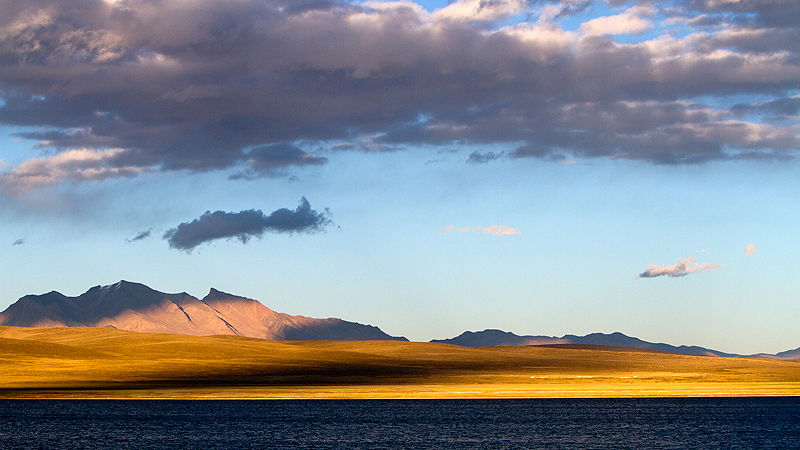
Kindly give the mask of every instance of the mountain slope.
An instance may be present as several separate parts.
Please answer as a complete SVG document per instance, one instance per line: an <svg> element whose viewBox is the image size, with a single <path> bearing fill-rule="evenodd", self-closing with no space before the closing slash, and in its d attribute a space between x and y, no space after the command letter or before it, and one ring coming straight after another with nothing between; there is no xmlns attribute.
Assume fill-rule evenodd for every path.
<svg viewBox="0 0 800 450"><path fill-rule="evenodd" d="M233 335L276 340L407 340L403 338L389 336L376 327L335 319L317 319L274 312L256 300L221 292L212 288L207 296L201 300L186 293L168 294L154 290L143 284L121 281L113 285L93 287L79 297L69 297L54 291L43 295L30 295L23 297L0 314L0 325L41 328L46 327L106 327L141 332L174 333L200 336L205 335Z"/></svg>
<svg viewBox="0 0 800 450"><path fill-rule="evenodd" d="M519 336L512 333L493 329L489 329L479 332L466 332L456 337L448 339L430 341L469 347L508 345L516 346L521 345L545 345L562 344L595 345L653 350L681 354L704 356L741 356L695 346L673 346L668 344L648 342L616 332L611 334L593 333L585 336L567 335L562 337L534 336Z"/></svg>
<svg viewBox="0 0 800 450"><path fill-rule="evenodd" d="M457 345L467 347L504 346L537 345L552 344L567 344L571 342L557 338L545 336L520 336L513 333L494 329L488 329L483 331L477 332L467 331L456 337L442 340L433 340L430 342Z"/></svg>
<svg viewBox="0 0 800 450"><path fill-rule="evenodd" d="M800 348L797 348L797 349L780 352L775 355L776 357L785 359L800 360Z"/></svg>

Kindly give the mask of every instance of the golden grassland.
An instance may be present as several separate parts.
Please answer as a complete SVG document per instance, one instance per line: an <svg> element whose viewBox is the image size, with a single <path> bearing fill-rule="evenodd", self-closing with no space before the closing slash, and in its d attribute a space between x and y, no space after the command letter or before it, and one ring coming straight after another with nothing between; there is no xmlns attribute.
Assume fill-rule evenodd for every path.
<svg viewBox="0 0 800 450"><path fill-rule="evenodd" d="M0 398L278 398L523 398L546 397L636 397L800 395L800 361L781 361L757 358L728 358L692 356L598 346L506 347L466 348L442 344L384 341L274 341L228 336L196 336L140 333L98 328L51 328L47 329L0 327Z"/></svg>

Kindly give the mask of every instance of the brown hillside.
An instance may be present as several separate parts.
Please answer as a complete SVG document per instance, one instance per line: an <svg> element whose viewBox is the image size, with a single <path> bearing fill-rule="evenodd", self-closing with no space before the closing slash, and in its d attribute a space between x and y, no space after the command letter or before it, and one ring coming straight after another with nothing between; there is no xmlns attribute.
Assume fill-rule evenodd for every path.
<svg viewBox="0 0 800 450"><path fill-rule="evenodd" d="M483 347L471 348L443 344L388 341L329 341L281 342L231 336L199 336L138 333L103 328L30 328L0 327L0 397L251 398L304 398L519 397L721 395L800 395L800 362L763 359L706 357L606 348Z"/></svg>

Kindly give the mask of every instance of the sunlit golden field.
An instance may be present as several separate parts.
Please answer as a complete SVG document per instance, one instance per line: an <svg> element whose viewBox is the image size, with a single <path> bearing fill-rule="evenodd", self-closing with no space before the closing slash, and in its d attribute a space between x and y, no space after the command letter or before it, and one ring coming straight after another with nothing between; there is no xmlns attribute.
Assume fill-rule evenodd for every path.
<svg viewBox="0 0 800 450"><path fill-rule="evenodd" d="M226 336L201 337L180 335L138 333L102 328L57 328L45 329L0 327L0 397L101 398L434 398L708 396L800 395L800 361L778 361L769 359L702 357L603 347L501 347L467 348L441 344L377 341L344 342L334 341L283 342Z"/></svg>

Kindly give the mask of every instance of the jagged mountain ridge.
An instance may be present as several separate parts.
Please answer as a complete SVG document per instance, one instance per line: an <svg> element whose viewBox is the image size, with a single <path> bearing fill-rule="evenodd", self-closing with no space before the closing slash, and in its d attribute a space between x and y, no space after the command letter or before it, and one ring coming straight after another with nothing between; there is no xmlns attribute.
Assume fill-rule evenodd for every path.
<svg viewBox="0 0 800 450"><path fill-rule="evenodd" d="M111 285L94 287L77 297L69 297L55 291L40 295L26 295L0 313L0 325L30 327L111 327L131 331L199 335L234 335L275 340L408 340L403 337L392 337L376 327L335 318L321 319L290 315L273 311L256 300L225 293L212 288L202 300L186 293L170 294L157 291L143 284L124 281Z"/></svg>

